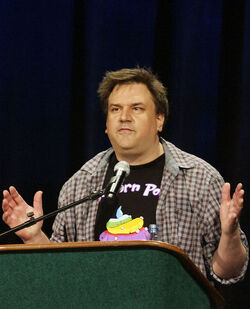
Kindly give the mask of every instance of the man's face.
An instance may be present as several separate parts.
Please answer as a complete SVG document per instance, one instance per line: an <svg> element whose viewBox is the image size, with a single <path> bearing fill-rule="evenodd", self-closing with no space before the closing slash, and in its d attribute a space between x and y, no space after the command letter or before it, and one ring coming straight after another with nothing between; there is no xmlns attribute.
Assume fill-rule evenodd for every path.
<svg viewBox="0 0 250 309"><path fill-rule="evenodd" d="M164 120L164 115L156 115L155 106L151 93L145 85L141 83L130 83L115 86L108 99L108 111L106 123L106 132L115 151L117 156L123 157L127 155L141 156L154 151L155 147L159 147L158 131L161 132Z"/></svg>

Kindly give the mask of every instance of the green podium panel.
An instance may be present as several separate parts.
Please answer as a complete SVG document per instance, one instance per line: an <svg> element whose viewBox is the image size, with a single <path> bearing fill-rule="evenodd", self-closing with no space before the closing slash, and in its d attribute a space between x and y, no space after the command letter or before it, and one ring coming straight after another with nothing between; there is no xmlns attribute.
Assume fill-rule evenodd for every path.
<svg viewBox="0 0 250 309"><path fill-rule="evenodd" d="M222 308L222 301L216 291L202 275L187 257L178 248L159 242L110 242L106 243L94 242L41 245L36 246L22 245L0 247L1 261L1 287L0 291L1 308L118 308L193 308Z"/></svg>

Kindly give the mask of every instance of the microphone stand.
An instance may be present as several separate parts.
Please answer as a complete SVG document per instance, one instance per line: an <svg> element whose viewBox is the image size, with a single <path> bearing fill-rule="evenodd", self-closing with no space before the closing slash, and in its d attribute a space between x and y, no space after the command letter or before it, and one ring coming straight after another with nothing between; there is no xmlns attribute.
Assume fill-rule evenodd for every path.
<svg viewBox="0 0 250 309"><path fill-rule="evenodd" d="M56 215L57 214L73 207L90 200L95 200L105 194L106 190L107 189L105 189L98 191L94 191L92 192L87 196L77 201L71 203L54 211L42 216L35 218L33 216L27 221L19 225L4 232L0 234L0 238L1 237L10 233L19 231L20 230L24 228L30 227L38 222L46 219Z"/></svg>

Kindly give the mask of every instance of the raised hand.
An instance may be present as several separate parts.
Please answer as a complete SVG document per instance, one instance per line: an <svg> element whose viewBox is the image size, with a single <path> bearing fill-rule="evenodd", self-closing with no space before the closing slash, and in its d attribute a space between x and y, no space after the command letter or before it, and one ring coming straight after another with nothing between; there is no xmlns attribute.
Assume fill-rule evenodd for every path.
<svg viewBox="0 0 250 309"><path fill-rule="evenodd" d="M3 199L2 204L3 212L3 221L11 228L21 224L28 220L29 220L28 213L33 212L35 218L39 217L43 215L42 204L42 193L43 192L39 191L35 193L33 203L33 207L29 206L15 188L12 186L7 190L3 190ZM39 222L34 225L30 227L21 230L15 233L25 242L32 242L32 239L34 239L41 234L42 222Z"/></svg>
<svg viewBox="0 0 250 309"><path fill-rule="evenodd" d="M243 207L243 201L244 191L242 188L242 184L240 183L238 184L232 197L231 199L230 190L230 184L226 182L223 186L222 191L222 200L220 210L220 216L221 226L222 232L228 235L233 235L238 229L239 218L241 211Z"/></svg>
<svg viewBox="0 0 250 309"><path fill-rule="evenodd" d="M241 211L243 207L243 201L244 191L241 183L238 184L231 199L230 190L230 183L225 183L222 188L222 200L220 209L220 213L221 229L222 231L218 247L213 256L212 266L215 274L219 277L225 279L235 278L240 275L247 258L247 251L241 240L241 236L239 228L239 218Z"/></svg>

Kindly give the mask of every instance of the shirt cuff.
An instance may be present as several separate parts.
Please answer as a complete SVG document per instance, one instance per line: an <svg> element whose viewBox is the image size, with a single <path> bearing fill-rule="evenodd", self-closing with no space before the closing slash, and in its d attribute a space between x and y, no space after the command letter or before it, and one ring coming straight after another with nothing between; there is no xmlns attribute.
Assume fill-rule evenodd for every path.
<svg viewBox="0 0 250 309"><path fill-rule="evenodd" d="M247 253L247 258L245 262L239 275L236 277L228 279L223 279L217 276L214 272L211 263L210 266L210 274L213 279L220 283L224 285L230 285L238 282L243 279L245 274L247 270L249 259L249 253L248 246L245 246Z"/></svg>

